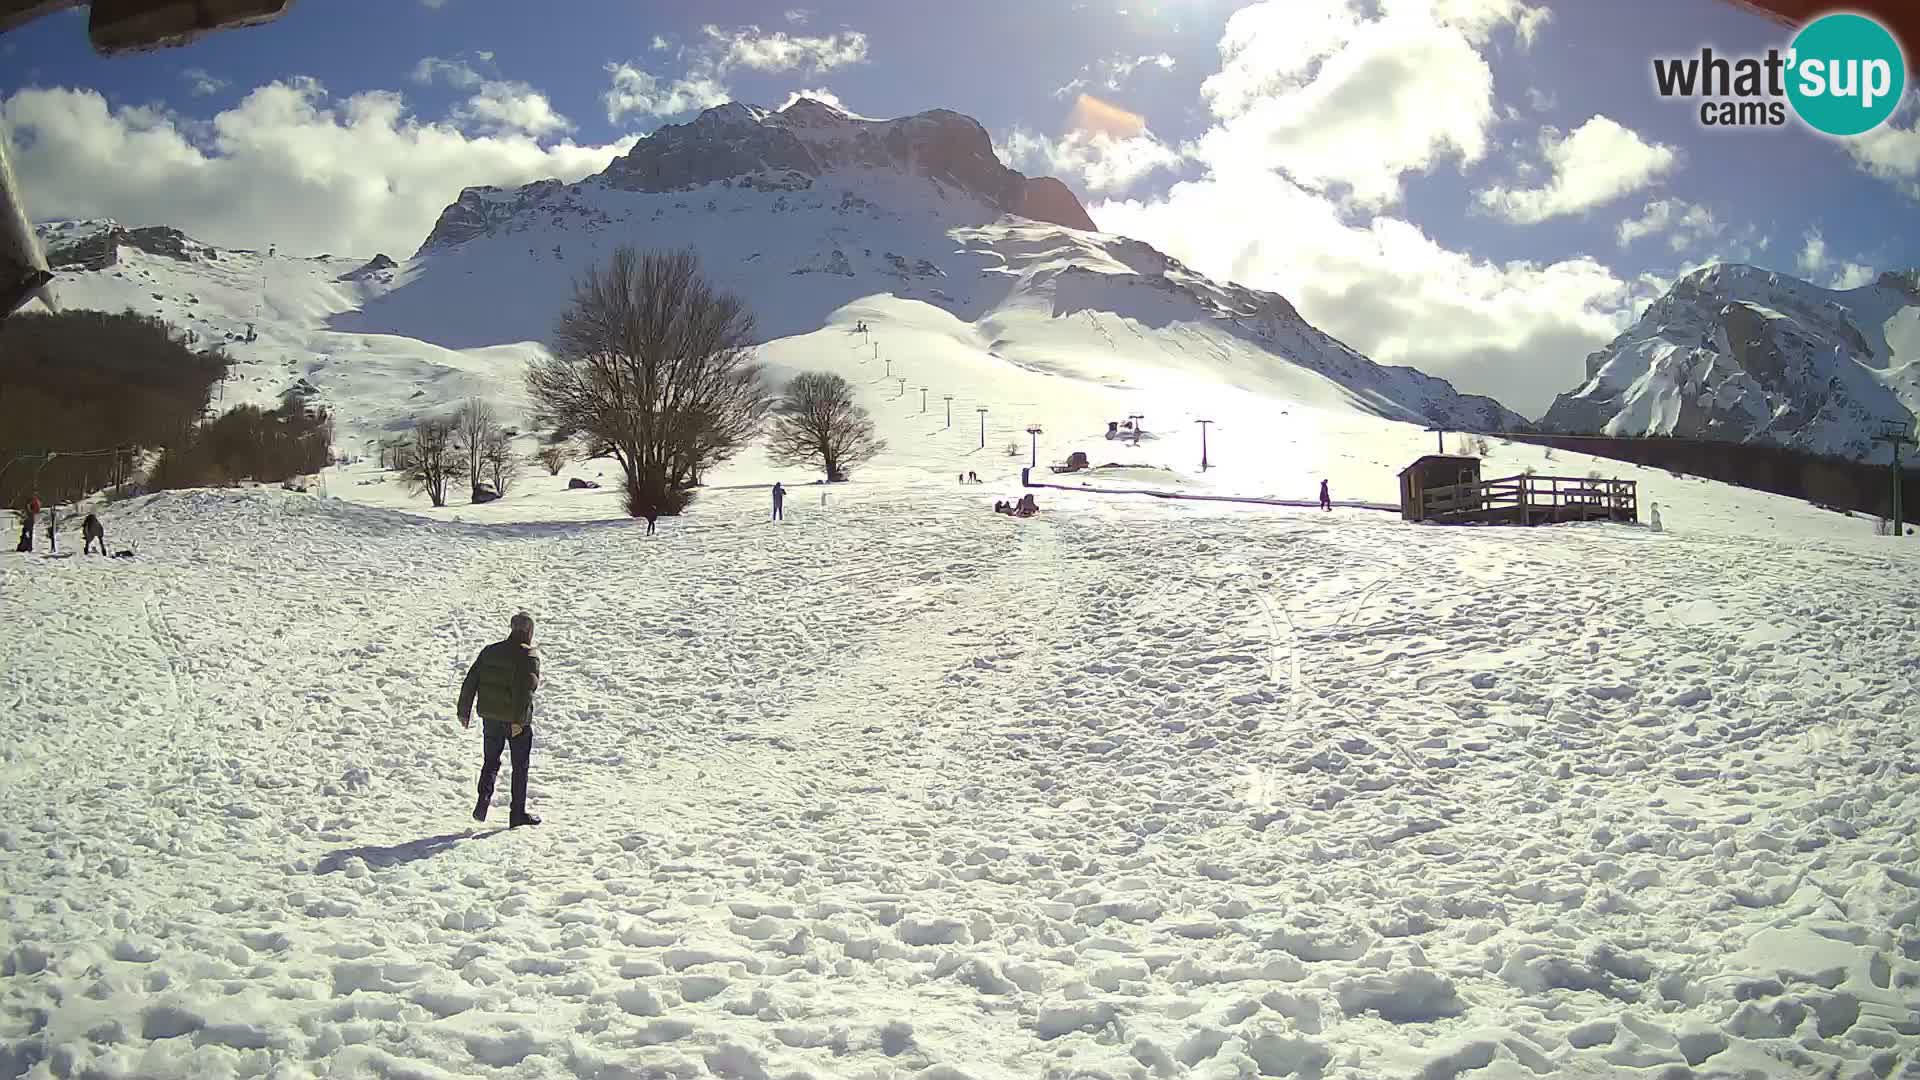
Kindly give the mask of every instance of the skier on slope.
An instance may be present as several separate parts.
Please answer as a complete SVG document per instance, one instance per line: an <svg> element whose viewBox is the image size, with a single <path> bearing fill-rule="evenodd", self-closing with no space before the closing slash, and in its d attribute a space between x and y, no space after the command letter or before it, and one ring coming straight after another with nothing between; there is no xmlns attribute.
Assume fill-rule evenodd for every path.
<svg viewBox="0 0 1920 1080"><path fill-rule="evenodd" d="M104 556L109 554L104 540L104 527L95 514L89 512L83 522L83 537L85 542L83 553L91 553L93 545L97 542L99 546L99 553Z"/></svg>
<svg viewBox="0 0 1920 1080"><path fill-rule="evenodd" d="M524 611L512 616L510 636L483 649L467 673L460 693L458 712L463 728L470 727L473 708L477 701L484 732L483 760L473 818L478 822L486 819L503 748L510 748L512 762L510 827L541 824L541 819L528 813L526 807L529 762L532 743L531 704L540 682L540 661L533 644L533 619Z"/></svg>
<svg viewBox="0 0 1920 1080"><path fill-rule="evenodd" d="M1328 481L1324 479L1320 482L1319 495L1319 501L1322 509L1328 511L1332 509Z"/></svg>
<svg viewBox="0 0 1920 1080"><path fill-rule="evenodd" d="M772 519L776 521L783 520L783 510L785 495L785 489L781 483L777 482L772 489L773 510Z"/></svg>

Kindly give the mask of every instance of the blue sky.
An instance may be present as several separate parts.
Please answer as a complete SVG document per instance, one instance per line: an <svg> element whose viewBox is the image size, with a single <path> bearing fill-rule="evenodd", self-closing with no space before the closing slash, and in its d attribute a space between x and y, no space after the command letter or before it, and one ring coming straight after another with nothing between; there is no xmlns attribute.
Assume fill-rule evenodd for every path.
<svg viewBox="0 0 1920 1080"><path fill-rule="evenodd" d="M1920 104L1911 101L1888 127L1852 142L1800 129L1703 130L1692 105L1655 96L1651 57L1784 46L1791 32L1717 0L1319 0L906 4L677 4L570 0L538 15L510 0L302 0L283 20L176 49L104 60L91 53L81 16L60 14L0 37L0 107L35 217L99 216L179 226L211 242L407 256L462 186L589 175L651 129L728 98L778 106L799 90L824 91L856 113L884 118L941 106L975 116L1022 171L1059 175L1078 191L1101 227L1151 241L1207 273L1286 293L1309 319L1383 362L1413 364L1534 414L1577 380L1582 361L1684 270L1718 258L1755 262L1830 285L1858 285L1883 268L1920 266Z"/></svg>

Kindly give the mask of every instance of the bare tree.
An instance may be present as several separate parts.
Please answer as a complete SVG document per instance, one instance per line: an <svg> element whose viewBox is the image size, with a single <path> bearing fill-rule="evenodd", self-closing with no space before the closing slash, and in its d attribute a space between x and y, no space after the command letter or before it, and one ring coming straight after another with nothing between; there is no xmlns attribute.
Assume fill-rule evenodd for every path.
<svg viewBox="0 0 1920 1080"><path fill-rule="evenodd" d="M754 322L740 298L715 286L700 271L698 257L690 250L639 253L623 245L604 268L595 268L576 284L574 298L556 326L552 355L532 363L526 376L529 393L541 418L564 436L584 435L591 450L609 452L623 468L628 513L676 514L691 501L690 487L705 470L737 453L759 433L771 401L761 366L753 361Z"/></svg>
<svg viewBox="0 0 1920 1080"><path fill-rule="evenodd" d="M468 398L454 417L454 447L464 459L467 466L470 490L477 496L486 467L488 448L499 427L498 416L490 404L478 396Z"/></svg>
<svg viewBox="0 0 1920 1080"><path fill-rule="evenodd" d="M495 492L503 496L507 493L509 486L518 474L521 461L513 452L512 437L503 429L497 428L488 434L483 444L481 458L487 476L491 481Z"/></svg>
<svg viewBox="0 0 1920 1080"><path fill-rule="evenodd" d="M805 372L792 379L774 408L775 417L768 447L770 459L779 464L819 468L825 471L829 483L844 481L851 467L865 464L887 447L885 442L875 437L875 426L868 412L853 400L853 387L841 375L824 372Z"/></svg>
<svg viewBox="0 0 1920 1080"><path fill-rule="evenodd" d="M541 447L533 456L533 460L547 469L550 476L556 476L574 457L574 450L564 442Z"/></svg>
<svg viewBox="0 0 1920 1080"><path fill-rule="evenodd" d="M454 424L452 420L437 418L422 418L415 423L410 444L404 448L400 465L412 490L426 493L434 507L445 506L447 480L458 468L454 447Z"/></svg>

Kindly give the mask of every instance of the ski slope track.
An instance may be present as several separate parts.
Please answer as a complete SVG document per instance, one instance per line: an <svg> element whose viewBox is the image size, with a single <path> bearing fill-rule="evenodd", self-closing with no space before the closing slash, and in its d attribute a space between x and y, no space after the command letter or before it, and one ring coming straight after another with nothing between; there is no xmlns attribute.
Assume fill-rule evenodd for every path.
<svg viewBox="0 0 1920 1080"><path fill-rule="evenodd" d="M62 304L163 313L236 357L227 403L299 390L337 410L343 452L478 392L517 416L520 379L576 274L622 242L698 245L708 268L754 303L773 374L829 369L849 378L890 447L846 484L824 485L752 448L712 472L693 507L649 537L620 513L617 467L600 460L523 474L499 501L432 508L366 459L324 473L324 496L250 487L141 496L97 508L123 561L84 556L70 520L55 555L0 553L0 692L10 731L0 747L0 1077L728 1078L1491 1080L1572 1077L1880 1080L1920 1074L1919 554L1853 517L1781 497L1494 439L1483 472L1632 478L1665 527L1431 528L1357 506L1397 502L1396 471L1436 446L1425 426L1499 417L1435 379L1373 365L1305 324L1282 299L1204 280L1145 246L1009 211L1071 217L1048 188L926 141L959 121L871 122L800 107L714 113L583 185L468 193L410 260L211 250L175 233L92 222L55 225ZM531 829L505 830L505 778L488 825L469 819L480 739L452 715L465 666L520 607L536 616L546 679L536 703ZM1037 518L993 515L1028 466L1079 451L1096 467L1042 478ZM1098 493L1099 488L1270 500L1276 505ZM1137 444L1104 433L1134 413L1147 417ZM787 484L786 521L767 522L773 481ZM1325 478L1340 508L1307 508Z"/></svg>
<svg viewBox="0 0 1920 1080"><path fill-rule="evenodd" d="M1890 461L1891 447L1873 441L1887 422L1911 425L1920 408L1920 270L1885 273L1873 284L1841 292L1825 289L1780 273L1735 263L1699 269L1678 281L1635 326L1587 360L1588 381L1557 400L1540 422L1545 429L1627 436L1657 435L1774 443L1839 457Z"/></svg>

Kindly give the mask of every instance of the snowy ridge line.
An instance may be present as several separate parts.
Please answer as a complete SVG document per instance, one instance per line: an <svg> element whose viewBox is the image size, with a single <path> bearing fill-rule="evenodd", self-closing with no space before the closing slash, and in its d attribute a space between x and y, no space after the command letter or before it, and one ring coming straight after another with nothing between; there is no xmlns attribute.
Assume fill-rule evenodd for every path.
<svg viewBox="0 0 1920 1080"><path fill-rule="evenodd" d="M1122 494L1145 495L1157 498L1174 500L1239 503L1305 508L1314 508L1321 505L1317 500L1293 500L1244 496L1195 495L1164 492L1147 489L1115 489L1066 486L1046 483L1026 482L1025 487L1100 494ZM1335 507L1399 513L1402 508L1396 504L1374 503L1336 500L1331 503Z"/></svg>

